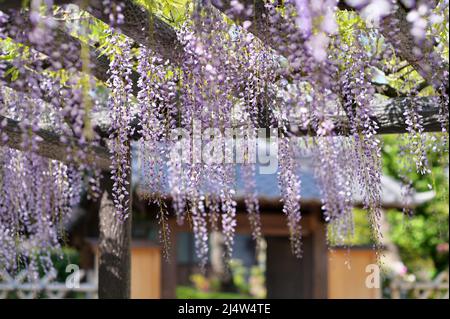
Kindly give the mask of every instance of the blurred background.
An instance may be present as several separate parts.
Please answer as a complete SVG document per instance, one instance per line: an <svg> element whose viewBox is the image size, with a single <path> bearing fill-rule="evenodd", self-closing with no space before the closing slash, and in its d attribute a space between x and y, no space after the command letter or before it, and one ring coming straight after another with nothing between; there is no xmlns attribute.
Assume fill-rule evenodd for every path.
<svg viewBox="0 0 450 319"><path fill-rule="evenodd" d="M257 247L252 237L243 201L238 199L238 221L233 258L227 267L223 260L223 238L219 232L212 232L209 241L210 254L208 263L203 271L199 268L190 219L182 226L178 226L174 219L170 218L170 240L160 244L156 207L136 195L133 206L132 279L131 298L449 298L448 274L449 260L448 154L445 158L430 154L431 174L419 175L413 170L406 169L402 145L407 142L405 137L384 135L382 196L383 212L381 229L383 234L381 245L375 248L371 235L371 229L367 214L355 197L354 220L354 236L345 240L345 244L337 246L331 234L327 236L327 222L322 219L320 196L306 158L302 160L302 200L303 258L297 259L291 254L288 230L279 198L276 175L257 175L256 179L260 203L263 239ZM53 257L57 275L56 279L43 277L39 285L27 283L24 275L13 278L0 273L0 298L96 298L98 215L98 204L85 199L76 210L75 217L66 227L65 249ZM242 192L238 177L237 194L239 199ZM134 184L135 193L139 193L139 179ZM169 255L163 254L165 244L169 246ZM427 141L433 147L433 137Z"/></svg>

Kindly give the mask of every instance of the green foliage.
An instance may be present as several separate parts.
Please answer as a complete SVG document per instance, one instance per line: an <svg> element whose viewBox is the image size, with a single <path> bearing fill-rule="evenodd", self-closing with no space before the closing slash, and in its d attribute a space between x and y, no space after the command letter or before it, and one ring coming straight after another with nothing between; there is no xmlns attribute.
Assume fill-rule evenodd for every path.
<svg viewBox="0 0 450 319"><path fill-rule="evenodd" d="M247 295L250 295L261 298L265 297L266 292L263 287L265 282L265 275L264 271L261 267L257 265L247 268L243 265L242 261L238 259L232 259L230 262L230 271L231 269L233 283L239 293Z"/></svg>
<svg viewBox="0 0 450 319"><path fill-rule="evenodd" d="M220 292L215 291L209 292L200 291L195 288L186 286L178 286L176 289L176 298L181 299L250 299L252 298L248 295L236 293Z"/></svg>
<svg viewBox="0 0 450 319"><path fill-rule="evenodd" d="M443 1L441 1L441 4L437 6L433 11L435 13L443 16L443 20L441 22L433 23L431 30L435 36L435 40L438 44L436 47L438 51L444 59L448 62L449 60L449 12L448 8L443 10L442 11Z"/></svg>
<svg viewBox="0 0 450 319"><path fill-rule="evenodd" d="M52 257L53 265L57 273L57 280L63 282L69 274L66 271L67 265L72 264L79 265L80 259L79 253L76 249L69 247L63 247L61 253L57 254L53 254Z"/></svg>
<svg viewBox="0 0 450 319"><path fill-rule="evenodd" d="M336 12L336 21L338 25L338 31L343 41L346 45L351 46L357 40L356 38L355 29L364 29L365 25L364 21L359 17L359 15L351 11L341 10Z"/></svg>
<svg viewBox="0 0 450 319"><path fill-rule="evenodd" d="M386 216L390 229L388 236L399 249L402 260L410 272L416 273L425 271L427 275L431 277L449 267L448 252L439 252L438 247L447 247L449 240L449 198L448 194L449 190L448 177L444 167L448 167L448 153L440 156L433 152L428 152L431 170L431 174L425 175L418 174L415 169L415 163L400 156L400 148L406 141L398 135L385 135L383 139L383 164L384 174L391 176L398 180L402 179L401 173L405 174L405 167L412 166L411 170L406 170L406 174L413 184L414 189L418 192L426 192L431 188L436 192L436 196L430 201L414 209L414 214L406 217L400 210L392 209L387 211ZM372 244L369 224L366 211L354 208L354 237L345 239L344 244L351 246L366 245ZM429 137L427 147L432 148L437 141ZM330 236L330 245L337 240Z"/></svg>
<svg viewBox="0 0 450 319"><path fill-rule="evenodd" d="M59 250L54 250L50 252L50 257L52 261L52 264L56 272L56 276L55 281L64 282L69 274L66 270L67 265L72 264L79 265L79 260L80 258L79 253L76 249L66 246ZM39 269L40 276L44 276L45 273L44 268L39 254L36 257L37 262L37 266ZM18 272L25 268L20 261L19 260ZM43 256L41 257L45 258L48 256Z"/></svg>
<svg viewBox="0 0 450 319"><path fill-rule="evenodd" d="M235 298L265 298L266 294L266 290L264 286L265 281L265 277L264 271L261 267L256 265L249 268L245 267L240 259L232 259L229 264L229 268L231 276L232 288L232 292L222 292L223 287L220 279L214 276L207 277L202 274L197 273L190 276L193 287L186 287L182 286L177 288L177 298L191 298L195 299L212 298L222 298L226 299Z"/></svg>
<svg viewBox="0 0 450 319"><path fill-rule="evenodd" d="M29 53L29 49L21 44L16 43L9 38L0 39L0 48L3 50L0 50L0 60L11 62L15 59L21 55L25 56ZM19 72L17 68L12 66L5 71L4 75L5 79L9 77L11 81L15 81L20 76Z"/></svg>
<svg viewBox="0 0 450 319"><path fill-rule="evenodd" d="M429 160L432 174L424 175L418 174L414 168L406 173L417 192L429 191L431 187L437 193L434 199L416 208L412 217L405 216L400 212L392 210L388 211L387 216L390 226L390 236L392 240L399 248L402 259L410 271L415 272L426 270L431 276L448 267L448 252L438 252L438 245L448 243L449 239L449 217L448 176L444 167L448 167L448 153L441 156L429 151ZM399 172L405 171L403 165L408 165L398 154L403 141L397 136L384 136L383 165L386 174L399 178ZM428 143L435 144L434 140L429 140Z"/></svg>
<svg viewBox="0 0 450 319"><path fill-rule="evenodd" d="M344 239L342 244L350 247L355 246L365 246L373 244L371 233L371 229L369 221L367 214L367 211L359 208L354 208L353 211L354 233L352 237L346 238ZM330 224L328 233L329 235L329 244L332 246L338 242L331 230L332 228Z"/></svg>
<svg viewBox="0 0 450 319"><path fill-rule="evenodd" d="M240 293L248 294L249 292L249 286L247 281L248 271L243 265L242 261L234 259L230 261L230 266L232 274L233 282L236 287Z"/></svg>
<svg viewBox="0 0 450 319"><path fill-rule="evenodd" d="M175 27L179 27L183 23L185 22L191 9L192 9L193 1L187 0L136 0L135 2L143 6L151 12L171 25Z"/></svg>

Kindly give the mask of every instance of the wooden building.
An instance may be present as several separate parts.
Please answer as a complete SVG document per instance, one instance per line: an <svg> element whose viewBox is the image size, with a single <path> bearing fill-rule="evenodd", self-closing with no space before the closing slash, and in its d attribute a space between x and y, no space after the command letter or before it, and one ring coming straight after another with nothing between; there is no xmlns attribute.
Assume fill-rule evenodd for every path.
<svg viewBox="0 0 450 319"><path fill-rule="evenodd" d="M299 172L302 180L302 195L301 206L302 216L303 256L300 260L292 255L288 229L280 200L276 174L256 176L256 185L259 196L262 232L267 244L266 253L266 285L268 298L376 298L380 296L380 289L370 289L365 286L366 265L376 263L375 252L370 248L352 248L349 257L347 252L341 249L330 251L326 241L326 225L321 210L320 193L310 169ZM182 238L183 234L193 232L188 223L178 226L173 215L169 219L171 234L171 252L169 261L164 260L157 245L155 216L158 208L144 200L139 200L140 195L136 194L133 204L133 241L131 251L131 297L142 298L176 298L176 286L185 282L191 273L197 270L194 249L187 249L183 246L183 253L192 256L190 264L181 265L177 252L177 243L185 244ZM401 207L401 185L388 177L382 177L383 207ZM238 199L236 233L249 235L251 231L242 196L242 181L237 179L237 193ZM95 206L89 205L91 211L78 226L85 229L84 236L94 237L98 220ZM414 194L413 203L418 204L433 197L433 193ZM347 258L353 267L349 270L346 262ZM135 184L135 190L139 193L139 186ZM147 238L152 238L153 242L149 242ZM166 204L171 207L170 201ZM359 204L355 199L355 205Z"/></svg>

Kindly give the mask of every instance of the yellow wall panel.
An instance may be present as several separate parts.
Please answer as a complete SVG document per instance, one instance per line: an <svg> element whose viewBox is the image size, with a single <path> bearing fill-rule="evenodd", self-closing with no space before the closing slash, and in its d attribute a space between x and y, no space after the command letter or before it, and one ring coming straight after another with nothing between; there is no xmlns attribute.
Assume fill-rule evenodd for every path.
<svg viewBox="0 0 450 319"><path fill-rule="evenodd" d="M350 248L350 252L346 249L336 249L329 253L328 284L328 296L332 299L344 299L348 298L355 299L372 299L381 297L381 290L376 288L368 288L366 285L366 279L371 273L365 271L368 264L377 264L375 252L371 249Z"/></svg>

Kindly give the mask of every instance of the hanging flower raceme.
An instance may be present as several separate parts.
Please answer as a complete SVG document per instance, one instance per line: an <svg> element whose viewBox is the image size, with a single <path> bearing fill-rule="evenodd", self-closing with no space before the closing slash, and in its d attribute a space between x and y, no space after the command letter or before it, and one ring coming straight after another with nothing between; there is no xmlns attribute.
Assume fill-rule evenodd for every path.
<svg viewBox="0 0 450 319"><path fill-rule="evenodd" d="M243 164L241 168L244 181L245 201L246 209L252 232L252 237L256 242L257 246L260 246L262 239L261 221L260 214L258 194L256 189L255 178L255 171L256 169L254 164L247 163Z"/></svg>
<svg viewBox="0 0 450 319"><path fill-rule="evenodd" d="M345 240L352 237L353 233L353 220L352 216L354 188L354 173L352 169L352 161L349 141L348 138L335 136L322 136L316 139L312 154L314 161L314 174L317 179L322 197L322 208L325 219L330 225L329 230L331 234L334 244L343 244Z"/></svg>
<svg viewBox="0 0 450 319"><path fill-rule="evenodd" d="M175 101L176 89L175 82L168 74L168 66L160 59L145 48L141 48L139 59L138 71L140 76L138 83L140 90L137 97L139 110L140 128L139 132L141 136L140 143L142 158L142 163L143 177L146 189L150 192L160 196L164 194L166 190L166 176L164 168L167 161L167 155L170 144L168 136L171 130L175 128L175 123L178 112Z"/></svg>
<svg viewBox="0 0 450 319"><path fill-rule="evenodd" d="M12 274L24 268L28 270L29 280L35 280L39 279L39 269L48 272L52 271L53 265L51 258L51 253L57 253L60 248L60 241L64 234L64 229L71 216L72 208L77 205L80 199L82 184L81 174L75 169L53 160L46 159L28 152L22 152L1 147L0 152L0 191L2 195L0 199L0 250L0 264L1 268Z"/></svg>
<svg viewBox="0 0 450 319"><path fill-rule="evenodd" d="M224 257L226 261L230 260L233 252L234 236L237 223L236 220L236 202L234 198L235 192L233 187L235 178L234 171L234 167L231 165L224 165L222 174L223 180L223 188L220 192L219 197L221 201L222 219L222 230L224 237L224 242L226 249Z"/></svg>
<svg viewBox="0 0 450 319"><path fill-rule="evenodd" d="M50 0L46 2L47 6L42 8L39 1L34 1L30 11L19 12L11 11L9 16L0 11L0 35L2 60L0 67L0 82L2 86L0 90L0 114L6 118L2 122L2 128L18 120L17 128L20 133L20 152L5 146L10 137L0 129L1 144L0 157L0 190L2 194L0 208L0 267L13 275L18 271L26 269L30 280L37 280L41 271L48 274L54 274L52 255L60 253L61 247L61 240L65 235L65 231L72 218L72 208L79 203L81 194L84 189L84 170L95 168L95 164L87 162L87 141L83 133L86 113L79 82L80 77L75 74L68 80L62 79L80 66L76 62L80 58L73 55L77 50L73 44L57 44L60 50L49 53L48 47L53 45L56 24ZM37 155L43 138L37 134L43 128L51 128L52 132L61 134L60 142L66 145L66 160L73 164L66 164ZM13 54L8 55L3 50L10 39L33 47L17 45ZM95 138L90 141L95 145ZM8 68L6 74L4 68Z"/></svg>
<svg viewBox="0 0 450 319"><path fill-rule="evenodd" d="M130 196L129 189L130 182L131 148L131 143L130 138L133 133L131 126L131 115L132 83L130 77L132 69L130 47L130 41L113 35L111 38L111 43L117 46L118 52L115 52L111 59L110 67L108 71L109 75L108 84L110 88L110 93L108 102L111 125L110 142L111 159L112 163L111 170L113 182L113 199L118 217L123 220L127 218L130 212L129 207Z"/></svg>
<svg viewBox="0 0 450 319"><path fill-rule="evenodd" d="M300 192L301 182L296 173L296 168L292 142L289 138L284 137L280 139L279 152L279 165L278 181L281 193L283 204L283 212L286 213L291 240L292 250L295 256L299 257L302 255L301 234L301 227L300 223L301 219L300 204Z"/></svg>
<svg viewBox="0 0 450 319"><path fill-rule="evenodd" d="M363 62L367 57L364 51L357 48L353 52L353 59L352 68L349 68L343 80L344 109L350 121L350 128L353 146L351 150L353 154L352 157L355 161L356 167L356 175L363 200L364 207L368 209L375 242L379 242L380 236L381 202L381 147L379 138L377 136L378 125L373 118L373 111L371 105L371 101L374 96L374 89L371 87L367 78L365 68L366 64Z"/></svg>
<svg viewBox="0 0 450 319"><path fill-rule="evenodd" d="M169 241L168 213L165 203L168 177L166 164L169 159L169 155L172 144L168 137L175 126L176 117L178 113L175 102L176 84L169 74L169 66L145 48L141 46L137 71L139 75L138 86L140 90L137 94L140 124L139 123L141 170L143 185L150 197L159 207L158 219L160 226L160 238L164 247L164 252L167 257L169 253L168 245ZM174 205L177 205L177 195L174 193ZM178 207L176 207L177 215L180 216ZM179 181L170 186L174 187Z"/></svg>

